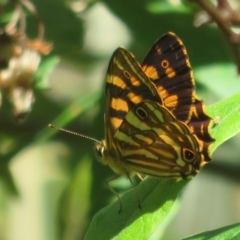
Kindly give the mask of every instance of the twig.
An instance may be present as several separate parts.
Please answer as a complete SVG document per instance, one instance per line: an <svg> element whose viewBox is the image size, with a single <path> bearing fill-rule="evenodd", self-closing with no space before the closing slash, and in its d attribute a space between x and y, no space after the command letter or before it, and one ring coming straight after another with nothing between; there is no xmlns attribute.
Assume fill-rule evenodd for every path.
<svg viewBox="0 0 240 240"><path fill-rule="evenodd" d="M240 34L235 32L231 29L231 26L236 25L240 25L240 11L233 10L231 6L227 0L219 0L217 1L217 5L216 7L208 0L195 0L195 2L199 4L207 13L211 18L211 21L215 22L226 37L230 44L234 53L236 60L237 64L238 74L240 74ZM209 23L209 21L205 21L203 24Z"/></svg>

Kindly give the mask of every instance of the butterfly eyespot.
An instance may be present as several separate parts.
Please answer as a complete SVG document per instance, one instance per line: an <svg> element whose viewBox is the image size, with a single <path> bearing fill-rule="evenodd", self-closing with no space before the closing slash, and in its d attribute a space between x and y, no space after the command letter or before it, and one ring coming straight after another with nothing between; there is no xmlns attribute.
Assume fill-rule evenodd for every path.
<svg viewBox="0 0 240 240"><path fill-rule="evenodd" d="M123 75L128 79L132 78L131 77L130 73L126 71L123 71Z"/></svg>
<svg viewBox="0 0 240 240"><path fill-rule="evenodd" d="M183 148L182 151L183 159L187 162L192 162L195 158L195 152L192 151L192 150L185 148Z"/></svg>
<svg viewBox="0 0 240 240"><path fill-rule="evenodd" d="M169 66L169 62L167 60L163 60L161 63L161 66L164 68L168 68Z"/></svg>
<svg viewBox="0 0 240 240"><path fill-rule="evenodd" d="M136 113L138 117L144 120L148 117L148 113L142 108L140 107L136 109Z"/></svg>

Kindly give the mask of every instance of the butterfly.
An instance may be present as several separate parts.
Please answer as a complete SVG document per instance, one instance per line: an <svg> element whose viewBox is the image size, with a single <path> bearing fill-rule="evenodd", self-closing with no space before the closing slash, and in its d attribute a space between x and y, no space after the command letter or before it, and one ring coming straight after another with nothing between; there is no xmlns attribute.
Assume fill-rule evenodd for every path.
<svg viewBox="0 0 240 240"><path fill-rule="evenodd" d="M206 113L204 103L195 95L195 85L191 68L185 47L179 38L173 33L169 32L160 38L154 45L141 65L137 62L132 54L123 48L118 48L111 57L107 71L105 95L106 99L105 120L105 140L95 143L95 149L101 163L109 165L116 174L113 178L106 182L111 191L116 194L120 203L120 212L122 208L121 199L115 191L109 186L109 182L123 175L129 179L132 185L131 176L136 174L141 178L141 174L159 177L174 178L188 178L197 174L202 166L211 159L208 146L214 141L210 133L211 119ZM141 205L138 198L139 207Z"/></svg>

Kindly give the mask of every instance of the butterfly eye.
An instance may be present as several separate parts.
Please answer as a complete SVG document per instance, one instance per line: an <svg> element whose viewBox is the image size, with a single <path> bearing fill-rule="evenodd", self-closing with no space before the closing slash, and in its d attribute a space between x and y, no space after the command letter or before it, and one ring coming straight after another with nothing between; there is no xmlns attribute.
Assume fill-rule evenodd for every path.
<svg viewBox="0 0 240 240"><path fill-rule="evenodd" d="M183 159L188 162L192 162L195 158L195 154L192 150L185 148L183 148L182 151Z"/></svg>
<svg viewBox="0 0 240 240"><path fill-rule="evenodd" d="M148 113L142 108L140 107L136 109L136 112L137 116L143 120L144 120L148 117Z"/></svg>

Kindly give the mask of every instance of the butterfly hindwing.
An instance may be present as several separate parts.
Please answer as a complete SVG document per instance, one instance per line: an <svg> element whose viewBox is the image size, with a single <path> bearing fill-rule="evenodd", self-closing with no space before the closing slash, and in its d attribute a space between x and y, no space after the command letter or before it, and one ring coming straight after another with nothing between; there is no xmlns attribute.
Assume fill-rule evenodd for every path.
<svg viewBox="0 0 240 240"><path fill-rule="evenodd" d="M123 165L132 172L149 175L172 178L184 178L195 175L199 170L204 161L203 157L200 151L198 142L196 138L190 131L188 127L184 123L177 121L175 117L165 108L156 102L145 101L138 104L129 111L114 137L118 147L118 154L120 154Z"/></svg>
<svg viewBox="0 0 240 240"><path fill-rule="evenodd" d="M207 115L204 102L196 96L195 97L195 103L194 103L192 115L188 125L191 131L198 137L200 145L201 145L203 150L202 151L206 162L209 162L211 159L211 155L209 151L210 146L215 140L210 133L213 122L211 117Z"/></svg>

